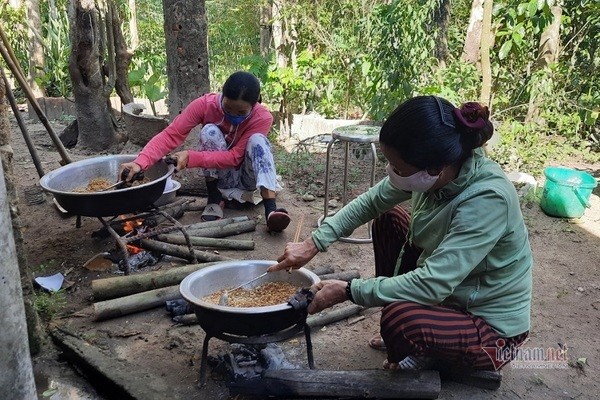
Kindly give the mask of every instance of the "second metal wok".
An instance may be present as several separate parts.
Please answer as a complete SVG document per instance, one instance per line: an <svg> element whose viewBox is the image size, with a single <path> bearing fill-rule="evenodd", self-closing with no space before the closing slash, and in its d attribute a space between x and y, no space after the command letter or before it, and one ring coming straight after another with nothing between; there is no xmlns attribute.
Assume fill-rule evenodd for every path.
<svg viewBox="0 0 600 400"><path fill-rule="evenodd" d="M119 168L122 163L133 161L137 155L106 155L82 160L68 164L46 174L40 180L40 184L44 190L53 194L59 205L69 212L76 215L95 217L109 217L139 211L143 211L160 198L164 191L167 178L174 172L174 166L161 161L152 166L144 173L149 182L128 188L98 192L75 192L74 190L87 186L90 180L96 178L104 178L112 182L117 180Z"/></svg>

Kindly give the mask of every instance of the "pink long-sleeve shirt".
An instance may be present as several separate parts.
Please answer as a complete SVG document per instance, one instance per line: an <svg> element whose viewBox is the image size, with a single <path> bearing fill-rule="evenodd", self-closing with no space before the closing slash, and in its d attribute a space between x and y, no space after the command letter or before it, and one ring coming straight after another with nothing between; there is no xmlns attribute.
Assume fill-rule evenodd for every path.
<svg viewBox="0 0 600 400"><path fill-rule="evenodd" d="M254 106L249 117L237 126L232 125L225 119L221 104L221 93L208 93L194 100L178 115L170 125L151 139L142 150L134 161L144 170L155 163L171 151L183 143L192 129L198 125L215 124L222 130L229 149L221 151L203 151L189 150L188 168L200 167L222 169L239 167L243 161L247 143L250 137L256 133L267 135L272 125L273 117L267 108L259 103Z"/></svg>

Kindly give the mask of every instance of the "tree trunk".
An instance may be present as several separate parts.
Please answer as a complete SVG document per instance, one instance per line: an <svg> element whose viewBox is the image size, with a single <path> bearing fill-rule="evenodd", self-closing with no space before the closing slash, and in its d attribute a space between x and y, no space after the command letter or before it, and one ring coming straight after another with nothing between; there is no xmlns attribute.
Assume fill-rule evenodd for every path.
<svg viewBox="0 0 600 400"><path fill-rule="evenodd" d="M473 0L471 8L471 12L463 49L463 53L461 57L462 60L468 63L476 64L479 59L483 20L483 0Z"/></svg>
<svg viewBox="0 0 600 400"><path fill-rule="evenodd" d="M267 58L270 53L270 47L272 39L272 1L267 1L261 6L260 11L260 53L262 57Z"/></svg>
<svg viewBox="0 0 600 400"><path fill-rule="evenodd" d="M560 33L562 12L562 8L558 5L551 7L553 18L552 23L546 27L545 31L541 34L537 59L534 66L534 71L546 68L557 61L560 48ZM540 119L540 115L539 111L540 105L543 101L543 94L536 89L541 86L546 86L552 83L548 81L552 78L547 75L539 78L545 80L543 85L539 82L532 82L530 89L530 95L528 109L525 122L529 122L544 123Z"/></svg>
<svg viewBox="0 0 600 400"><path fill-rule="evenodd" d="M435 39L436 47L435 52L439 67L444 68L449 57L448 40L448 29L450 18L450 13L451 7L450 0L439 0L438 7L435 13L435 21L437 26L436 41Z"/></svg>
<svg viewBox="0 0 600 400"><path fill-rule="evenodd" d="M99 12L96 8L93 0L74 0L71 19L72 52L69 62L69 70L73 87L79 131L79 138L78 143L95 151L105 150L114 142L115 134L111 117L111 112L108 106L108 98L113 88L111 77L105 83L103 46L102 39L106 33L102 32L101 27L106 14ZM113 45L107 40L108 54ZM112 39L112 31L108 34Z"/></svg>
<svg viewBox="0 0 600 400"><path fill-rule="evenodd" d="M28 83L35 97L43 97L45 94L42 88L40 88L36 81L37 77L44 74L38 67L40 68L44 66L44 56L41 38L42 27L41 26L39 0L26 0L26 6L28 22L29 44L29 76Z"/></svg>
<svg viewBox="0 0 600 400"><path fill-rule="evenodd" d="M134 102L134 98L129 86L128 77L129 68L134 52L133 48L128 48L121 27L122 21L117 4L113 4L110 8L111 23L113 31L115 51L115 89L123 104L128 104Z"/></svg>
<svg viewBox="0 0 600 400"><path fill-rule="evenodd" d="M183 2L176 0L163 0L164 20L164 27L166 42L168 84L169 88L168 103L170 117L171 121L194 99L210 91L209 79L207 23L204 0Z"/></svg>
<svg viewBox="0 0 600 400"><path fill-rule="evenodd" d="M131 50L134 51L136 50L139 44L139 39L137 22L137 18L136 5L135 0L128 0L128 7L130 15L129 16L129 28L131 44Z"/></svg>
<svg viewBox="0 0 600 400"><path fill-rule="evenodd" d="M275 54L278 68L283 68L287 67L287 58L285 54L284 47L285 45L284 40L283 19L282 12L283 4L283 0L272 0L272 35Z"/></svg>
<svg viewBox="0 0 600 400"><path fill-rule="evenodd" d="M490 48L494 38L491 28L493 5L493 0L486 0L484 4L484 9L482 30L481 51L482 86L480 97L480 102L489 107L491 104L491 99L492 77L490 55Z"/></svg>

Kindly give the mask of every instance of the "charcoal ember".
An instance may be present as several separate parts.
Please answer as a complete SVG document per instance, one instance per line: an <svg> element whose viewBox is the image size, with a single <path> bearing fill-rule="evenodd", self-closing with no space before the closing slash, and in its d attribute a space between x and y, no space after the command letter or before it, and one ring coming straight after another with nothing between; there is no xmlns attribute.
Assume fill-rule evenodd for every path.
<svg viewBox="0 0 600 400"><path fill-rule="evenodd" d="M248 380L252 379L259 378L266 369L297 369L299 367L287 361L280 346L275 343L271 343L259 345L249 345L232 343L230 352L220 354L216 357L212 357L209 359L214 371L223 375L228 379L232 381Z"/></svg>
<svg viewBox="0 0 600 400"><path fill-rule="evenodd" d="M146 267L155 265L159 261L159 257L154 256L151 251L142 251L138 253L130 256L128 261L129 265L129 270L132 271ZM119 269L125 270L125 260L121 259L119 262Z"/></svg>

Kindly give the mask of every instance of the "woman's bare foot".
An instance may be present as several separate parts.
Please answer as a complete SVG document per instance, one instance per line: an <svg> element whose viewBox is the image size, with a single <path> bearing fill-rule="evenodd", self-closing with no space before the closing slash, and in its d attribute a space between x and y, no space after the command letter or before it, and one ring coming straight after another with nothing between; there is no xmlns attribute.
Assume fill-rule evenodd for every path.
<svg viewBox="0 0 600 400"><path fill-rule="evenodd" d="M380 334L375 334L368 342L369 346L377 350L384 351L386 351L386 346Z"/></svg>

